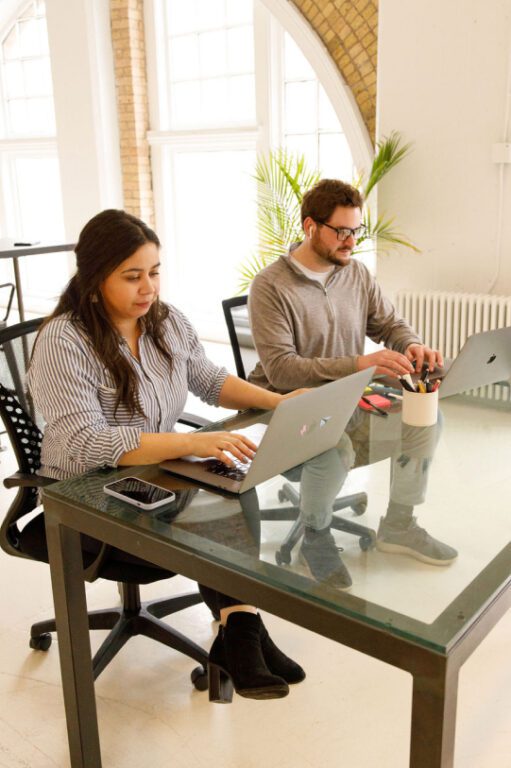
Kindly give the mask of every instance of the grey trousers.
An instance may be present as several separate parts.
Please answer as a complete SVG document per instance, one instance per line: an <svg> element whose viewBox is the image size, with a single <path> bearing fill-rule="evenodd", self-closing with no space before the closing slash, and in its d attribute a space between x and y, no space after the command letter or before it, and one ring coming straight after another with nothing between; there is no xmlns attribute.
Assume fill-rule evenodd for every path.
<svg viewBox="0 0 511 768"><path fill-rule="evenodd" d="M402 423L400 413L391 413L385 419L357 409L346 430L336 447L287 472L284 476L293 481L300 481L301 513L305 525L320 530L330 525L333 513L333 504L341 489L351 468L375 463L391 457L389 502L412 507L425 502L430 467L442 429L443 420L440 411L437 424L429 427L413 427Z"/></svg>

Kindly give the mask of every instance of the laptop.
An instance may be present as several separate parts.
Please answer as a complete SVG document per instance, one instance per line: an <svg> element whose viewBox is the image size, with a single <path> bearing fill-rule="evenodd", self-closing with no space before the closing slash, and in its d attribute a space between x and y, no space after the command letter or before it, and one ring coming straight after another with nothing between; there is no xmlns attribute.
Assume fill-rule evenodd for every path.
<svg viewBox="0 0 511 768"><path fill-rule="evenodd" d="M440 377L442 381L439 390L439 397L443 398L498 382L507 381L511 378L511 327L508 327L474 334L469 337L455 359L441 371L435 372L430 376L430 381Z"/></svg>
<svg viewBox="0 0 511 768"><path fill-rule="evenodd" d="M316 388L290 399L282 401L271 414L266 430L262 424L252 425L262 434L254 460L246 464L234 460L237 466L229 467L215 459L200 459L195 456L161 462L160 467L166 471L233 494L240 494L271 478L284 472L334 447L340 439L349 420L352 415L365 388L373 376L376 368L372 367ZM244 429L234 429L233 432L244 433Z"/></svg>

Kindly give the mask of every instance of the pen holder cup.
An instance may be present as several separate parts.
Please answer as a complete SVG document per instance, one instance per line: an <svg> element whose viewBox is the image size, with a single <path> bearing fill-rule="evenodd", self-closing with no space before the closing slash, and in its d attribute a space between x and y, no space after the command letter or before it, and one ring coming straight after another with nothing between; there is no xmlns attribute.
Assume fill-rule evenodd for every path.
<svg viewBox="0 0 511 768"><path fill-rule="evenodd" d="M437 424L438 414L438 390L430 393L411 392L403 388L402 415L402 419L403 423L413 426L422 427L431 426Z"/></svg>

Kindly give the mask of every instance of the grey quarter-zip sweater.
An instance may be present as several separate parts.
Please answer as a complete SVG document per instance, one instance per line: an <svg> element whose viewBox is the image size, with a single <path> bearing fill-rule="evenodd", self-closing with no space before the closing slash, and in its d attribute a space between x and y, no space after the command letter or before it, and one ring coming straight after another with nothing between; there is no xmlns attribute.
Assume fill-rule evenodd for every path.
<svg viewBox="0 0 511 768"><path fill-rule="evenodd" d="M259 360L248 381L268 389L284 393L300 387L313 387L355 372L357 357L364 354L365 336L403 354L411 343L421 343L421 339L397 313L391 302L383 296L377 282L362 263L352 258L347 266L336 266L325 285L306 276L289 258L296 245L289 252L261 271L252 282L248 303L251 328Z"/></svg>

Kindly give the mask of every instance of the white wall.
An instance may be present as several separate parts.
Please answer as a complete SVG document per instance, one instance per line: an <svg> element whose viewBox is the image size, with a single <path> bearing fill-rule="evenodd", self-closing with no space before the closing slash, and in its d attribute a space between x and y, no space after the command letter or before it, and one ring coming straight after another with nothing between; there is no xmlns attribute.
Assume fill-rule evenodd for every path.
<svg viewBox="0 0 511 768"><path fill-rule="evenodd" d="M74 242L82 227L90 217L106 207L122 207L122 195L119 144L108 0L46 0L48 30L52 67L58 143L66 236Z"/></svg>
<svg viewBox="0 0 511 768"><path fill-rule="evenodd" d="M492 163L492 144L511 140L511 130L505 104L510 100L511 26L511 0L448 0L411 1L379 0L378 135L383 137L395 129L415 145L413 154L394 170L379 188L379 209L396 215L400 228L423 250L421 255L402 251L378 259L378 277L385 291L390 294L400 288L425 288L511 294L511 164L503 166Z"/></svg>

